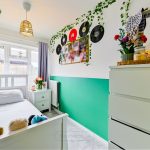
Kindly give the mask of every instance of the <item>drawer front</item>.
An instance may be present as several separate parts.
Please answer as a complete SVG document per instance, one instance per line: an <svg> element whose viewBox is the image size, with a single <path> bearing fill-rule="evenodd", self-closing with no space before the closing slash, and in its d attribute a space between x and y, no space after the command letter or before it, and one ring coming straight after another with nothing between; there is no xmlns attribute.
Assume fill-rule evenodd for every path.
<svg viewBox="0 0 150 150"><path fill-rule="evenodd" d="M114 69L110 71L110 92L113 93L118 93L128 95L145 98L150 98L150 68L133 68L129 69Z"/></svg>
<svg viewBox="0 0 150 150"><path fill-rule="evenodd" d="M44 110L49 109L50 105L49 101L43 101L39 102L36 102L35 106L41 111Z"/></svg>
<svg viewBox="0 0 150 150"><path fill-rule="evenodd" d="M109 150L122 150L122 149L110 142L109 143Z"/></svg>
<svg viewBox="0 0 150 150"><path fill-rule="evenodd" d="M48 91L43 91L41 92L37 92L35 95L35 100L37 101L41 101L50 99L50 92Z"/></svg>
<svg viewBox="0 0 150 150"><path fill-rule="evenodd" d="M110 112L109 112L112 118L117 119L128 124L132 125L145 131L145 130L150 133L150 102L139 100L137 99L133 99L133 97L127 97L116 95L110 95L110 103L109 101Z"/></svg>
<svg viewBox="0 0 150 150"><path fill-rule="evenodd" d="M114 121L112 120L110 120L110 131L109 138L110 136L110 141L112 141L118 145L125 149L150 149L150 135L147 134L140 131L136 130L132 128L122 124Z"/></svg>

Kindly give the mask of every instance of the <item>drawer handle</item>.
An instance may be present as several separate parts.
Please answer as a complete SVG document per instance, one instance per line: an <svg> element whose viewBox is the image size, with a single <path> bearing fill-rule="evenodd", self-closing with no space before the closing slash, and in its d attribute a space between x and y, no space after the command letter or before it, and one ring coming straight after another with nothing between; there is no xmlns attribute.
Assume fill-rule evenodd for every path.
<svg viewBox="0 0 150 150"><path fill-rule="evenodd" d="M44 106L44 104L41 105Z"/></svg>

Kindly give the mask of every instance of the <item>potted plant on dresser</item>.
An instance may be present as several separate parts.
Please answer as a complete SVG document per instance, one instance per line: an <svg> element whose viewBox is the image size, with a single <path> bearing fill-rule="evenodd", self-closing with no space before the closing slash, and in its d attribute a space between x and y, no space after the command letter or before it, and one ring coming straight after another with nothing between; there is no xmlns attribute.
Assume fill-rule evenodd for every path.
<svg viewBox="0 0 150 150"><path fill-rule="evenodd" d="M147 39L145 35L143 33L140 37L136 38L127 33L125 33L124 29L119 29L120 31L120 33L114 36L114 40L118 41L120 42L120 46L123 48L119 50L121 54L121 58L123 62L124 61L133 60L134 58L134 54L137 41L140 40L144 43L148 40Z"/></svg>

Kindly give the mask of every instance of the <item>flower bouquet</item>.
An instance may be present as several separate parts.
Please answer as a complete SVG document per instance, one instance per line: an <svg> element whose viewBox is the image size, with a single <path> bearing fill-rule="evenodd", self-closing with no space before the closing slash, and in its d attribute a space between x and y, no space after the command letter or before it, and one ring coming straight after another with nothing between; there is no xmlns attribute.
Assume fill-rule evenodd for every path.
<svg viewBox="0 0 150 150"><path fill-rule="evenodd" d="M43 85L44 81L42 77L37 77L34 82L35 82L35 83L37 87L37 89L41 90Z"/></svg>
<svg viewBox="0 0 150 150"><path fill-rule="evenodd" d="M143 34L142 34L139 36L135 38L136 37L129 35L131 34L126 34L124 30L123 29L119 29L120 31L120 33L114 36L114 40L118 41L117 40L120 42L120 46L123 48L119 50L122 56L122 60L124 61L129 60L133 60L133 58L136 46L137 46L137 44L139 41L143 43L146 43L147 39L147 37Z"/></svg>

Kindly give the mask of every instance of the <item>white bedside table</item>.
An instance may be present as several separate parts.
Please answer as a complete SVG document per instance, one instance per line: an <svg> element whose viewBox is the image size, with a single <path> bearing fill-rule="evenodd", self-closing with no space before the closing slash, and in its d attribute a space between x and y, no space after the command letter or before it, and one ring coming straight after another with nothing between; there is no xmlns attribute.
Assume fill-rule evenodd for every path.
<svg viewBox="0 0 150 150"><path fill-rule="evenodd" d="M51 110L51 90L49 89L45 90L41 90L33 91L29 91L29 99L32 104L38 109L41 111L48 109L49 109L50 112Z"/></svg>

